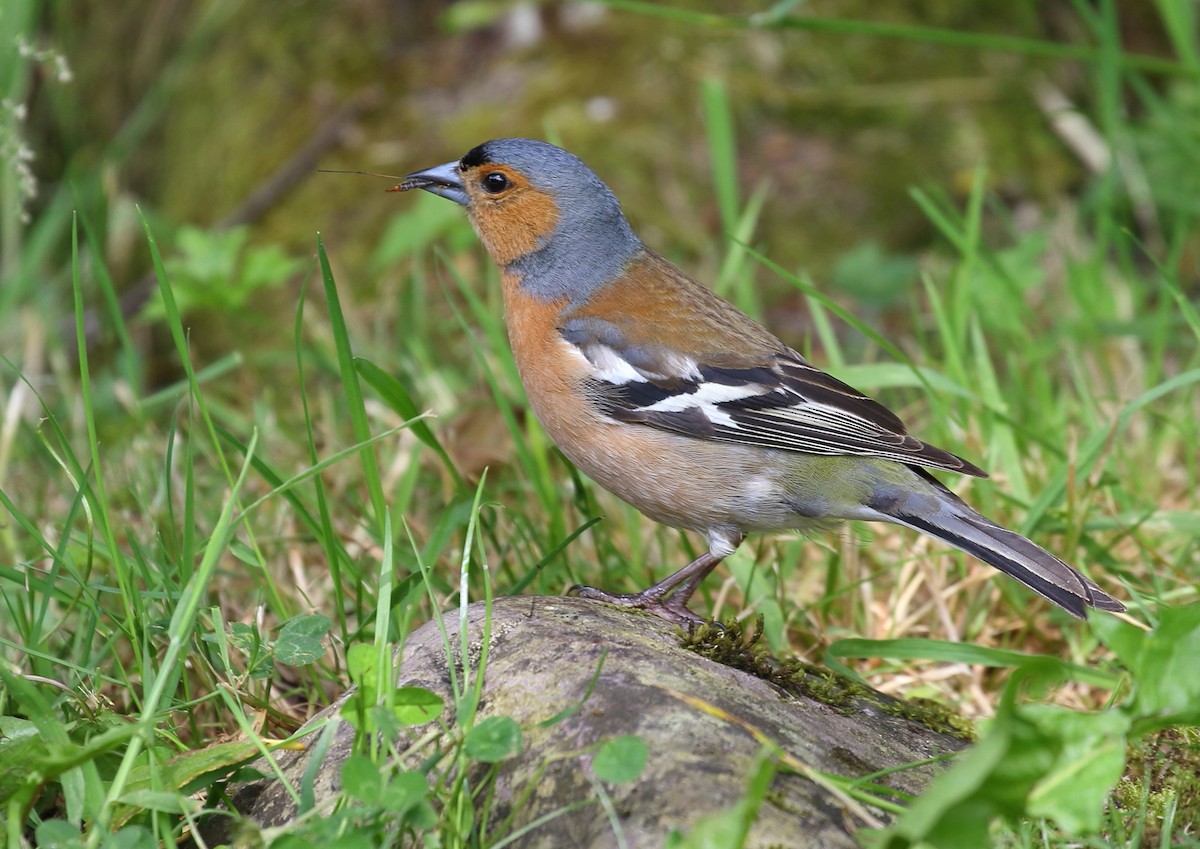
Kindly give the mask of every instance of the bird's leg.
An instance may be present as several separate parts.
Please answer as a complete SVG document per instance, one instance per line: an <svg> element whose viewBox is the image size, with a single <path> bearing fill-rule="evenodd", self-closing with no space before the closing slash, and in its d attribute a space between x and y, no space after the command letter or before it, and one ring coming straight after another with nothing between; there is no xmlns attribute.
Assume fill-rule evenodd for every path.
<svg viewBox="0 0 1200 849"><path fill-rule="evenodd" d="M702 581L726 556L715 554L710 551L697 558L686 566L661 581L642 591L630 594L609 593L589 586L575 585L568 591L569 595L601 601L620 606L640 609L671 622L686 626L703 624L706 620L689 610L686 605L691 596Z"/></svg>

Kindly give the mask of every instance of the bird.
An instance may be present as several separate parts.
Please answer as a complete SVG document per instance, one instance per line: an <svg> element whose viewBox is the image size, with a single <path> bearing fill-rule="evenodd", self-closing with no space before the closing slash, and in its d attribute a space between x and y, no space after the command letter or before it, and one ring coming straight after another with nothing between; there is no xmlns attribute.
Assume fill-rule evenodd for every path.
<svg viewBox="0 0 1200 849"><path fill-rule="evenodd" d="M503 137L476 145L458 160L412 173L387 191L424 190L464 207L471 225L500 271L508 339L531 408L560 452L595 482L658 523L704 535L708 550L663 580L636 593L618 593L576 584L569 594L640 610L688 628L706 621L687 606L698 585L753 532L826 531L845 520L886 521L936 538L1006 573L1078 619L1090 608L1120 613L1126 608L1085 576L1030 540L983 517L930 473L935 470L986 478L986 472L967 460L912 436L893 411L815 366L750 317L644 244L630 227L613 192L579 157L544 141Z"/></svg>

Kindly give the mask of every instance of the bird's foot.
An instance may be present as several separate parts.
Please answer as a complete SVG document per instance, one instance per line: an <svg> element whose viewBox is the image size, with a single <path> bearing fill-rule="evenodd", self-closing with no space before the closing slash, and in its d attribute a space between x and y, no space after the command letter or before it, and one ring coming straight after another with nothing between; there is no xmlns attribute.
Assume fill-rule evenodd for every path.
<svg viewBox="0 0 1200 849"><path fill-rule="evenodd" d="M567 595L603 602L622 607L638 609L682 627L691 630L709 622L688 609L683 601L677 601L674 596L664 597L662 593L648 590L631 594L611 593L585 585L574 585L568 590Z"/></svg>

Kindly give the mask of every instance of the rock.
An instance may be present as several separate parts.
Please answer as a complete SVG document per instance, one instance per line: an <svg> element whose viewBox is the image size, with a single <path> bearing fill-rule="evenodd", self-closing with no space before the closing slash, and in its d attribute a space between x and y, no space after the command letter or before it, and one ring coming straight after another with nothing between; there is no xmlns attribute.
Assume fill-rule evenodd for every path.
<svg viewBox="0 0 1200 849"><path fill-rule="evenodd" d="M685 833L700 820L731 808L747 795L748 782L764 748L775 750L777 769L745 842L746 847L857 847L855 827L888 821L883 811L863 807L811 779L812 771L854 778L962 749L966 742L941 712L906 704L812 667L779 662L745 645L738 628L701 635L690 649L678 628L646 615L576 598L514 597L494 601L479 717L510 716L520 725L524 743L521 753L499 764L489 824L501 823L516 808L511 831L581 800L592 802L536 826L510 844L525 849L618 846L618 827L628 849L660 847L673 828ZM412 632L404 647L398 681L438 692L448 705L441 721L451 724L453 713L449 663L440 630L431 622ZM622 784L599 784L590 767L595 744L624 735L638 735L649 747L649 760L638 779ZM234 789L234 807L263 825L282 825L297 814L293 798L277 781L263 780ZM347 694L313 721L333 716L338 724L313 788L317 803L338 791L341 765L350 754L355 730L335 717ZM902 793L918 794L939 769L928 764L887 774L876 781ZM312 734L304 751L277 754L286 775L298 786L319 734ZM480 602L469 607L470 669L479 665L485 606ZM457 612L445 620L452 660L462 681ZM204 833L210 844L227 839L228 817L216 818ZM703 657L701 652L733 661L771 679ZM414 741L433 725L409 730ZM600 785L610 803L598 804ZM477 764L480 781L487 766Z"/></svg>

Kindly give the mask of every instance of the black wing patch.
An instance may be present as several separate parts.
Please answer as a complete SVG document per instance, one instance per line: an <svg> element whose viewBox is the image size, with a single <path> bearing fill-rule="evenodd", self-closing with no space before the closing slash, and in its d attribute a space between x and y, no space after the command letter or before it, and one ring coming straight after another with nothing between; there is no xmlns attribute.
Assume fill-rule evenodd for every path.
<svg viewBox="0 0 1200 849"><path fill-rule="evenodd" d="M901 420L887 408L797 357L781 359L775 367L735 368L700 366L698 379L673 381L669 387L650 380L615 383L593 378L585 389L603 414L619 421L642 424L694 437L814 454L874 456L982 477L987 473L962 458L908 435Z"/></svg>

